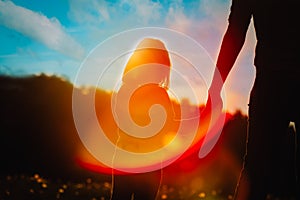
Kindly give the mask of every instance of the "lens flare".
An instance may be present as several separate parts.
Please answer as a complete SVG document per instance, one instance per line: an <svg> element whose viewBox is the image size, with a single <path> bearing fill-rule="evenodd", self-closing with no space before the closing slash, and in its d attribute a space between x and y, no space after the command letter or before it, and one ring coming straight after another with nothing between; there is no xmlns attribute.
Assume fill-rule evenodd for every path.
<svg viewBox="0 0 300 200"><path fill-rule="evenodd" d="M204 72L207 66L213 66L209 55L204 59L206 52L187 37L176 32L168 30L151 28L149 29L129 31L111 38L95 48L83 62L76 78L77 84L89 78L95 87L84 96L79 94L78 90L74 89L73 94L73 114L76 127L81 140L87 150L79 156L80 164L92 170L111 174L111 168L116 173L140 173L158 170L167 166L179 159L204 147L206 150L200 152L203 157L211 150L219 136L225 121L225 114L201 116L199 94L207 94L207 90L199 91L199 88L206 88L208 81ZM179 51L167 49L168 44L172 47L172 42L168 43L169 37L174 39L180 37L202 50L198 57L203 58L201 66L190 57ZM132 49L123 49L118 52L110 52L107 48L112 40L115 46L120 38L129 40L139 38L139 43ZM107 82L114 82L106 94L99 95L97 88L105 88ZM188 97L180 98L184 92ZM181 49L186 49L183 45ZM214 67L210 67L213 72Z"/></svg>

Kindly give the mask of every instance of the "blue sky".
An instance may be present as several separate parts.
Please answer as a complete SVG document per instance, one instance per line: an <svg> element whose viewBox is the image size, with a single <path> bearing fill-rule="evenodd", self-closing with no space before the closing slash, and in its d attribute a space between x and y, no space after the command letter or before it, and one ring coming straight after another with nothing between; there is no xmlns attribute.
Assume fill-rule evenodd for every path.
<svg viewBox="0 0 300 200"><path fill-rule="evenodd" d="M22 75L46 73L59 75L73 81L83 61L96 46L110 37L121 32L136 28L151 27L160 27L178 31L185 34L200 44L208 53L215 63L222 38L226 28L230 4L230 0L171 1L127 0L112 1L100 0L34 0L28 1L22 0L4 1L0 0L0 74L9 75ZM227 109L231 111L239 109L246 113L249 93L253 83L254 72L253 61L253 56L255 40L252 24L247 34L247 41L225 86L225 104ZM123 45L119 42L116 47Z"/></svg>

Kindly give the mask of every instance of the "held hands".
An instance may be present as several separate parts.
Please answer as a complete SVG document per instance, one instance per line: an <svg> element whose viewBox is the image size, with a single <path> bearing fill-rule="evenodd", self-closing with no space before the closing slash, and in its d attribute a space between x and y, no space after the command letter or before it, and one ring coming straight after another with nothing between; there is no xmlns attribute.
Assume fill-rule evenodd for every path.
<svg viewBox="0 0 300 200"><path fill-rule="evenodd" d="M216 68L216 69L213 76L212 82L209 88L208 92L208 96L207 101L205 107L204 111L203 109L204 114L213 116L217 116L221 114L222 113L223 105L223 101L221 96L221 92L224 84L225 79L223 78L219 72L218 68Z"/></svg>
<svg viewBox="0 0 300 200"><path fill-rule="evenodd" d="M205 137L203 141L203 143L198 154L199 158L204 158L212 149L216 143L219 138L220 135L225 121L225 114L224 116L222 112L223 106L223 102L221 97L221 93L218 91L214 91L210 89L208 94L208 98L205 107L201 113L200 118L200 128L206 132Z"/></svg>
<svg viewBox="0 0 300 200"><path fill-rule="evenodd" d="M221 96L221 92L219 91L214 91L210 89L208 93L208 97L205 108L206 112L210 112L212 114L217 115L222 113L223 105L223 101Z"/></svg>

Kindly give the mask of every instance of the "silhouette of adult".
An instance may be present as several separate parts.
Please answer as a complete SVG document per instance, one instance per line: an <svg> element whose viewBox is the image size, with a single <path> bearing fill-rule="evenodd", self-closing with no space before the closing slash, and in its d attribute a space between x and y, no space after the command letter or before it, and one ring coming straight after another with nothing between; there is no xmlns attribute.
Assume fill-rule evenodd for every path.
<svg viewBox="0 0 300 200"><path fill-rule="evenodd" d="M209 89L210 97L206 103L210 104L210 98L217 99L219 106L223 104L220 95L223 85L227 78L244 43L248 27L251 20L253 20L257 39L254 63L256 71L255 81L250 94L250 100L248 113L249 119L248 130L247 151L243 173L240 182L241 185L247 182L249 187L247 199L252 200L259 200L266 199L268 195L273 195L274 197L295 198L296 193L300 191L299 179L297 180L297 170L299 176L299 153L295 152L293 144L289 138L296 139L296 144L300 146L300 137L287 131L287 128L291 120L296 123L296 131L300 121L300 49L299 35L300 3L296 0L233 0L231 6L228 22L228 26L223 38L212 83ZM241 192L238 190L236 197L240 200ZM298 159L293 159L296 154ZM221 82L218 76L221 75ZM245 196L241 199L246 200Z"/></svg>

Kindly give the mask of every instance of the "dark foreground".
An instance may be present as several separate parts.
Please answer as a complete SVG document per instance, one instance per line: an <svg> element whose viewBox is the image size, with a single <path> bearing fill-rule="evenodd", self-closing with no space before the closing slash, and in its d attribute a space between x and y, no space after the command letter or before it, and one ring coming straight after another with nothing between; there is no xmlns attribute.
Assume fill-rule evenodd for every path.
<svg viewBox="0 0 300 200"><path fill-rule="evenodd" d="M109 200L112 186L110 181L96 180L91 178L81 181L67 181L59 180L53 181L43 178L38 174L34 174L30 176L26 175L9 175L0 177L0 200L51 200L55 199L74 200ZM180 187L165 184L161 184L156 200L202 200L200 199L209 200L229 200L233 199L233 194L226 194L221 188L209 191L202 191L192 190L189 188L184 186ZM297 200L295 199L280 199L276 198L276 200ZM266 198L269 200L275 200L275 198Z"/></svg>
<svg viewBox="0 0 300 200"><path fill-rule="evenodd" d="M78 152L86 151L79 139L72 115L72 97L73 89L79 90L83 97L86 96L87 88L74 88L70 82L60 78L43 75L22 78L6 77L0 77L0 154L1 158L0 165L0 200L51 200L55 199L86 200L109 200L112 186L110 176L104 178L78 166L74 161L78 156ZM164 170L164 177L159 191L157 200L165 199L174 200L195 200L199 199L214 200L226 200L231 199L241 170L245 149L247 130L247 116L238 111L232 115L223 127L221 136L213 150L205 159L199 159L198 150L179 162L171 165L169 169ZM103 106L109 97L107 92L99 89L96 94L99 106L98 112L101 113ZM293 199L276 199L280 200L295 200Z"/></svg>
<svg viewBox="0 0 300 200"><path fill-rule="evenodd" d="M75 181L65 181L59 180L53 181L44 178L37 174L33 174L32 176L22 175L12 175L2 176L0 179L0 199L3 200L51 200L55 199L76 200L109 200L111 191L111 182L96 180L89 178L83 181L73 182ZM162 184L159 191L157 200L162 200L166 199L175 200L196 200L200 199L215 200L223 200L232 199L232 195L224 194L221 189L218 189L210 191L190 191L188 188L184 187L179 188L168 185Z"/></svg>

